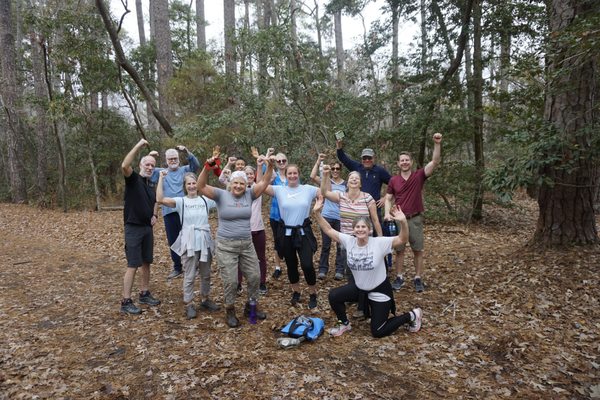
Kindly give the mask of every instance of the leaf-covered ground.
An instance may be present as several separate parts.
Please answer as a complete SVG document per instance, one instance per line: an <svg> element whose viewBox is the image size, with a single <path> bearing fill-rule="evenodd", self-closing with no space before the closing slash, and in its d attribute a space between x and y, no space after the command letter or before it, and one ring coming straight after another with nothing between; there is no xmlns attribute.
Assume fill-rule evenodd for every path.
<svg viewBox="0 0 600 400"><path fill-rule="evenodd" d="M199 313L197 320L185 320L181 298L181 278L169 283L165 278L170 268L162 221L157 228L151 290L164 303L157 308L145 308L142 316L134 317L119 314L124 262L121 212L71 212L67 214L25 206L0 204L0 399L61 398L86 399L192 398L239 399L265 398L382 399L411 398L600 398L600 252L599 247L538 251L526 246L535 225L535 205L524 200L515 210L491 210L481 225L426 225L426 292L419 294L406 287L395 294L400 311L419 306L425 311L422 331L414 335L402 330L388 338L373 339L365 321L353 321L353 331L339 338L320 337L317 341L288 351L276 347L277 328L298 314L307 313L305 293L303 307L290 307L285 275L278 281L268 278L269 293L260 299L260 305L268 314L268 320L252 326L245 319L239 329L228 329L221 313ZM320 286L318 314L330 328L335 321L327 303L327 290L337 283L330 277ZM221 304L221 282L213 267L213 297ZM272 269L272 248L268 252ZM239 309L244 300L238 296Z"/></svg>

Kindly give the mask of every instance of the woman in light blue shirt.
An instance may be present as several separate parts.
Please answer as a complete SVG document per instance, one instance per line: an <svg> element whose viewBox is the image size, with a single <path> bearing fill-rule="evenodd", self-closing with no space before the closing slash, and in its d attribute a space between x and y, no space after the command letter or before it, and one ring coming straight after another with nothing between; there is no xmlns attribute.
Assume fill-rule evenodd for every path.
<svg viewBox="0 0 600 400"><path fill-rule="evenodd" d="M312 230L309 216L312 202L320 193L319 188L309 185L300 185L299 170L297 166L292 164L287 167L285 174L288 186L268 186L264 192L276 198L279 208L281 219L275 239L283 253L287 268L288 277L293 291L291 304L296 305L300 300L300 293L298 263L302 269L310 293L308 305L309 309L317 308L317 296L316 275L313 263L313 256L317 248L317 243Z"/></svg>

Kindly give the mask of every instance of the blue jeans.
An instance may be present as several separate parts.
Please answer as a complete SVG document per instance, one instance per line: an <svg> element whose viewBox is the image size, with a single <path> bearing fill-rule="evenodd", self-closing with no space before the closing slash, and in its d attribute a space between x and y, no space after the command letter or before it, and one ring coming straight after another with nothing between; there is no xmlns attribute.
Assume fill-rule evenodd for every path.
<svg viewBox="0 0 600 400"><path fill-rule="evenodd" d="M181 226L180 217L177 212L173 212L163 216L164 224L169 247L175 242L181 230ZM173 269L177 271L182 272L182 265L180 256L176 253L170 249L171 258L173 262Z"/></svg>
<svg viewBox="0 0 600 400"><path fill-rule="evenodd" d="M321 230L322 242L322 247L319 264L319 273L327 273L329 269L329 258L332 241L330 237L328 236ZM335 272L338 273L344 274L344 270L346 263L346 253L339 244L336 244ZM340 220L325 218L332 228L339 232L340 230Z"/></svg>

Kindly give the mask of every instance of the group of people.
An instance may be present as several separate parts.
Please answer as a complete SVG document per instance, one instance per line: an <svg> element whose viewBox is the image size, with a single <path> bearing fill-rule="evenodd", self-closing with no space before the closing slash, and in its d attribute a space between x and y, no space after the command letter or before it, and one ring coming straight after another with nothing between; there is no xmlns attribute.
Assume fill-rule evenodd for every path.
<svg viewBox="0 0 600 400"><path fill-rule="evenodd" d="M130 297L137 268L141 270L139 303L154 306L161 304L149 291L150 264L153 260L153 225L157 222L160 205L173 263L168 279L183 276L183 301L187 319L195 318L198 310L217 311L221 308L210 298L210 280L211 264L214 257L223 284L225 320L229 327L237 327L240 323L235 310L235 301L244 278L247 285L247 298L243 312L246 317L252 312L259 320L267 316L258 306L259 295L266 294L266 238L262 212L262 193L272 197L269 218L275 244L275 265L273 277L281 277L284 262L290 286L292 306L302 302L300 268L308 288L308 309L318 307L317 279L325 279L329 270L329 259L332 243L336 242L335 281L347 280L347 284L329 291L329 303L339 322L330 332L331 336L338 336L352 329L346 314L346 302L358 302L357 316L371 317L371 335L378 337L389 335L405 324L412 333L420 330L422 311L417 308L396 317L393 290L399 290L403 284L405 243L409 242L415 257L415 290L423 292L423 185L441 160L441 133L433 136L434 147L432 160L424 168L413 171L411 154L401 152L398 162L400 173L392 177L382 166L376 164L374 150L367 148L362 151L360 163L345 155L341 140L337 141L337 160L328 166L325 154L319 154L310 176L318 186L301 184L299 166L288 163L287 157L270 149L262 156L252 147L252 154L256 161L256 168L247 165L243 159L230 157L226 165L221 169L220 150L217 146L196 176L201 163L182 145L165 153L168 168L155 168L156 160L151 154L141 158L137 174L130 165L148 141L140 140L122 161L122 169L125 179L125 247L128 267L124 279L121 312L131 314L142 313ZM317 271L312 263L318 244L311 225L311 209L322 233L322 248ZM387 276L386 257L396 251L396 275L391 283ZM210 209L216 209L218 214L216 238L212 238L208 218ZM382 221L396 225L397 235L385 236ZM198 274L200 280L200 302L194 303L194 283ZM212 186L208 182L211 169L218 178L218 185ZM179 152L187 156L188 165L180 166ZM351 171L346 182L342 176L342 165ZM381 189L384 182L388 187L383 197Z"/></svg>

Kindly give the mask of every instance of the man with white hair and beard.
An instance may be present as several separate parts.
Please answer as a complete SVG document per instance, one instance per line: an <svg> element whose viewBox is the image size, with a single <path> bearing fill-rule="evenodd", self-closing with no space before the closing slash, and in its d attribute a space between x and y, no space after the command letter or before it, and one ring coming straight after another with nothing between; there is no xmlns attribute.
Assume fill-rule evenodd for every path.
<svg viewBox="0 0 600 400"><path fill-rule="evenodd" d="M183 189L184 175L189 172L197 173L199 167L199 163L196 157L183 145L179 145L174 149L170 149L166 150L165 155L168 173L163 180L163 196L173 198L186 196ZM168 207L163 205L162 212L168 244L170 248L178 237L181 230L181 224L180 217L175 208ZM173 262L173 269L166 278L170 279L183 275L181 259L174 251L170 250L171 258ZM188 165L180 166L179 150L187 155L188 159ZM160 172L166 168L156 168L151 179L155 182L158 182Z"/></svg>
<svg viewBox="0 0 600 400"><path fill-rule="evenodd" d="M136 173L131 166L134 159L142 147L146 146L148 142L142 138L130 151L124 159L121 166L125 181L124 210L124 222L125 248L127 263L127 268L123 283L123 297L121 303L121 312L128 314L141 314L141 309L134 304L131 298L134 279L138 268L141 268L141 281L139 287L139 303L154 306L160 305L160 301L152 296L149 291L150 273L150 265L153 260L153 226L157 220L154 209L156 199L155 192L155 184L151 179L155 166L156 161L152 156L148 155L142 158L139 165L140 172Z"/></svg>

